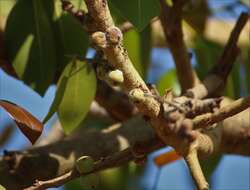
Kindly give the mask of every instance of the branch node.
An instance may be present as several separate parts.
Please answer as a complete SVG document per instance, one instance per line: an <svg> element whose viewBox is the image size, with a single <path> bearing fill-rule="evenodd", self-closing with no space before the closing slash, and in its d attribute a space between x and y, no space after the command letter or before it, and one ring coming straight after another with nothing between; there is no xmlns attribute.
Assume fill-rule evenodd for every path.
<svg viewBox="0 0 250 190"><path fill-rule="evenodd" d="M106 48L107 46L107 41L105 33L98 31L94 33L93 33L90 38L91 41L93 45L94 46L100 49Z"/></svg>
<svg viewBox="0 0 250 190"><path fill-rule="evenodd" d="M117 27L113 26L115 27L110 27L107 29L106 36L108 42L112 45L117 45L121 43L123 38L123 36L121 30Z"/></svg>
<svg viewBox="0 0 250 190"><path fill-rule="evenodd" d="M128 95L129 95L129 98L135 103L139 103L144 101L145 99L144 93L141 89L137 88L132 90L131 90Z"/></svg>

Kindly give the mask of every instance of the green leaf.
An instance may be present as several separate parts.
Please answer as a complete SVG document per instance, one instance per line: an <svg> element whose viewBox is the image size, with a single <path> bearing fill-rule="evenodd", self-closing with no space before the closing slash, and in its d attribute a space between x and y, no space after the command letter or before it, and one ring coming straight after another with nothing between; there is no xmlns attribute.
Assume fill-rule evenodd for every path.
<svg viewBox="0 0 250 190"><path fill-rule="evenodd" d="M6 188L1 185L0 186L0 190L6 190Z"/></svg>
<svg viewBox="0 0 250 190"><path fill-rule="evenodd" d="M16 3L15 0L0 0L0 17L5 17L7 16L14 5Z"/></svg>
<svg viewBox="0 0 250 190"><path fill-rule="evenodd" d="M96 189L99 184L100 180L98 175L94 173L90 173L92 174L89 174L85 176L81 176L80 179L80 183L84 189L91 190Z"/></svg>
<svg viewBox="0 0 250 190"><path fill-rule="evenodd" d="M57 110L62 100L66 87L68 81L68 77L64 76L62 76L58 83L58 85L55 97L51 106L49 110L49 111L45 117L43 121L43 123L46 123L52 116Z"/></svg>
<svg viewBox="0 0 250 190"><path fill-rule="evenodd" d="M235 97L234 90L234 86L233 81L232 74L230 74L227 79L227 81L226 86L224 91L224 95L234 99Z"/></svg>
<svg viewBox="0 0 250 190"><path fill-rule="evenodd" d="M60 24L61 39L63 42L64 47L64 51L65 55L82 55L84 56L87 50L88 45L89 45L88 41L88 37L86 33L84 32L83 28L79 22L74 18L70 15L64 12L58 21L59 26Z"/></svg>
<svg viewBox="0 0 250 190"><path fill-rule="evenodd" d="M60 81L65 77L67 78L67 82L66 86L64 90L62 99L58 107L58 113L59 119L65 132L68 134L74 129L78 126L85 117L88 112L91 103L94 98L96 90L96 80L94 72L89 65L85 62L77 60L73 60L70 64L68 64L62 74ZM56 95L56 97L61 97L61 95ZM59 86L64 84L60 83L59 82ZM57 93L61 93L58 89ZM55 99L54 101L59 101ZM60 89L60 87L57 88ZM59 103L54 103L57 104Z"/></svg>
<svg viewBox="0 0 250 190"><path fill-rule="evenodd" d="M143 78L145 78L147 73L148 68L150 63L150 54L152 45L151 44L151 30L149 26L148 26L140 33L133 29L129 31L124 34L124 45L127 50L128 50L129 56L131 59L136 69Z"/></svg>
<svg viewBox="0 0 250 190"><path fill-rule="evenodd" d="M249 0L240 0L240 2L249 8L250 7L250 3Z"/></svg>
<svg viewBox="0 0 250 190"><path fill-rule="evenodd" d="M233 82L234 98L236 99L240 98L240 94L243 87L243 83L241 83L240 74L240 68L241 66L239 62L237 60L236 63L235 63L233 68L231 72Z"/></svg>
<svg viewBox="0 0 250 190"><path fill-rule="evenodd" d="M175 94L179 94L180 92L180 87L177 81L176 72L173 68L172 70L170 70L160 78L156 85L157 88L160 94L162 95L164 94L166 89L168 89L172 88Z"/></svg>
<svg viewBox="0 0 250 190"><path fill-rule="evenodd" d="M222 154L216 154L218 155L214 155L210 157L207 159L201 160L200 162L202 169L204 172L205 178L210 181L210 178L220 161L222 156L220 155Z"/></svg>
<svg viewBox="0 0 250 190"><path fill-rule="evenodd" d="M84 190L86 189L82 187L80 183L80 179L78 178L73 180L72 180L68 182L64 185L64 189L67 190Z"/></svg>
<svg viewBox="0 0 250 190"><path fill-rule="evenodd" d="M72 56L77 55L85 57L86 52L89 45L88 37L81 24L81 23L72 16L66 12L62 10L61 0L53 0L55 1L48 0L44 0L46 7L46 12L50 19L53 29L55 39L56 43L57 57L58 58L57 63L57 70L60 74L64 68L71 60ZM83 0L70 0L76 8L85 9L85 4Z"/></svg>
<svg viewBox="0 0 250 190"><path fill-rule="evenodd" d="M32 87L39 93L43 95L48 86L50 85L53 80L56 66L56 56L55 45L53 36L53 32L47 15L44 8L43 1L41 0L30 1L24 0L19 0L15 5L12 10L9 16L7 21L6 32L6 41L7 49L9 56L16 71L18 75L24 82Z"/></svg>
<svg viewBox="0 0 250 190"><path fill-rule="evenodd" d="M84 10L87 11L87 8L84 0L69 0L74 6L76 8L79 10L80 8L80 10Z"/></svg>
<svg viewBox="0 0 250 190"><path fill-rule="evenodd" d="M166 4L171 7L173 6L173 4L172 0L166 0Z"/></svg>
<svg viewBox="0 0 250 190"><path fill-rule="evenodd" d="M196 37L198 38L194 39L195 44L194 45L194 49L198 65L197 70L198 73L200 78L204 78L205 76L212 67L218 60L220 56L223 49L223 47L219 44L213 41L206 39L202 37Z"/></svg>
<svg viewBox="0 0 250 190"><path fill-rule="evenodd" d="M128 1L120 0L111 0L110 2L115 6L122 16L123 16L127 19L140 31L144 29L153 17L158 16L160 13L160 8L158 0L126 0Z"/></svg>

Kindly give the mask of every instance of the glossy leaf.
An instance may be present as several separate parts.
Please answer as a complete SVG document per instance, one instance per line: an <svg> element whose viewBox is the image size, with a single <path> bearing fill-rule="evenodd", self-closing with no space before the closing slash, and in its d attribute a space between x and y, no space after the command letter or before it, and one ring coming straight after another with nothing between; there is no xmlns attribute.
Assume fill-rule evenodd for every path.
<svg viewBox="0 0 250 190"><path fill-rule="evenodd" d="M131 59L136 69L143 78L145 78L147 73L148 68L150 63L151 41L151 30L149 26L148 26L140 33L133 29L129 31L124 34L124 45L125 47L128 51L129 56Z"/></svg>
<svg viewBox="0 0 250 190"><path fill-rule="evenodd" d="M11 117L16 123L19 128L26 137L30 140L32 144L34 144L41 134L43 129L43 127L42 123L31 114L27 111L21 107L15 104L5 100L0 100L0 106L6 110Z"/></svg>
<svg viewBox="0 0 250 190"><path fill-rule="evenodd" d="M86 53L88 46L89 46L88 37L82 26L80 22L73 17L73 16L62 10L61 1L57 0L52 1L50 0L43 0L46 7L46 12L51 22L53 29L55 39L56 43L57 63L57 68L58 72L61 72L67 64L71 61L71 57L75 55L83 56L84 57ZM76 8L85 9L85 4L83 0L70 0Z"/></svg>
<svg viewBox="0 0 250 190"><path fill-rule="evenodd" d="M7 21L6 32L6 43L9 56L14 67L19 77L27 84L34 88L38 92L43 95L48 86L50 85L53 79L56 65L56 56L55 47L52 30L46 13L44 7L42 0L31 1L23 0L19 0L15 5L12 10L9 16Z"/></svg>
<svg viewBox="0 0 250 190"><path fill-rule="evenodd" d="M158 16L160 13L160 8L158 0L126 0L128 1L120 0L111 0L110 2L115 6L122 16L123 16L127 19L140 31L144 29L153 17Z"/></svg>
<svg viewBox="0 0 250 190"><path fill-rule="evenodd" d="M176 72L175 70L170 70L160 78L156 85L158 90L161 95L163 95L166 89L168 89L172 88L175 93L178 94L180 93L180 87L177 81Z"/></svg>
<svg viewBox="0 0 250 190"><path fill-rule="evenodd" d="M62 100L66 87L68 81L68 77L64 76L59 80L57 89L56 94L51 106L50 107L48 114L46 115L43 121L43 123L46 123L53 115L57 110Z"/></svg>
<svg viewBox="0 0 250 190"><path fill-rule="evenodd" d="M91 68L86 62L75 60L68 64L63 72L60 81L64 80L62 79L67 77L67 82L64 91L62 92L57 91L57 93L63 93L61 101L55 100L53 101L58 101L58 113L59 119L63 127L64 131L68 134L79 125L86 115L89 109L91 103L94 98L96 90L96 80L94 72ZM59 82L58 89L60 89L61 82ZM56 95L56 97L61 97L61 95Z"/></svg>
<svg viewBox="0 0 250 190"><path fill-rule="evenodd" d="M60 27L60 31L61 39L63 43L64 51L64 55L81 55L85 56L89 44L88 41L88 37L86 33L84 32L83 28L79 22L74 18L70 15L66 13L63 13L58 21L58 23Z"/></svg>

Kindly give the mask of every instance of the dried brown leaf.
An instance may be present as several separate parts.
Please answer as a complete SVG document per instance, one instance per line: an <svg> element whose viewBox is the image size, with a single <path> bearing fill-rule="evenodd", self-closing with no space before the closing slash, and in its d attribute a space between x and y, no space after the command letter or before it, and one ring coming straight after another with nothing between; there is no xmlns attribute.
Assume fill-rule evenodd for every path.
<svg viewBox="0 0 250 190"><path fill-rule="evenodd" d="M21 131L31 142L33 144L34 144L41 134L43 129L43 124L36 118L30 113L21 107L11 102L4 100L0 100L0 106L6 110L13 120L14 120Z"/></svg>

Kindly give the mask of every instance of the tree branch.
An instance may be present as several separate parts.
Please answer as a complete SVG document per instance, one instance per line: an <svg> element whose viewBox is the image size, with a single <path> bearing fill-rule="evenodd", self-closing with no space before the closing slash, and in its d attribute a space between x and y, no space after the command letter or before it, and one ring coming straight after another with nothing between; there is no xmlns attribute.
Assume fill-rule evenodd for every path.
<svg viewBox="0 0 250 190"><path fill-rule="evenodd" d="M130 148L125 149L125 150L118 152L113 155L106 157L102 158L96 162L95 162L93 170L87 173L82 173L80 174L75 168L69 172L63 175L56 178L45 181L38 181L38 180L30 187L23 189L26 190L42 190L53 187L58 187L78 177L85 175L105 169L112 167L119 166L124 164L133 159L133 155Z"/></svg>
<svg viewBox="0 0 250 190"><path fill-rule="evenodd" d="M170 7L167 5L165 0L160 0L161 5L162 9L162 13L160 17L164 32L166 40L174 59L176 67L177 75L181 86L182 92L184 92L188 89L192 88L198 84L199 84L199 80L196 73L195 72L192 68L191 62L190 61L190 57L183 38L182 23L182 9L184 4L185 4L183 0L181 0L173 1L173 7Z"/></svg>
<svg viewBox="0 0 250 190"><path fill-rule="evenodd" d="M243 28L246 24L249 19L249 17L248 13L242 13L238 19L232 31L227 43L221 56L218 62L211 70L211 71L206 77L202 83L187 91L186 95L190 97L192 97L200 99L207 97L211 97L213 95L218 95L218 92L222 92L220 91L225 88L224 87L226 83L227 78L239 53L239 50L237 46L237 42L241 32Z"/></svg>
<svg viewBox="0 0 250 190"><path fill-rule="evenodd" d="M4 157L0 157L0 184L9 189L15 190L30 186L36 180L49 180L62 175L71 171L74 167L75 160L82 155L88 155L97 161L115 154L121 150L124 150L129 147L138 151L132 151L133 156L130 156L134 159L135 152L146 154L163 146L155 136L153 131L142 119L134 118L121 126L115 125L102 131L92 130L86 130L82 139L82 135L65 138L65 139L55 143L41 147L35 147L29 150L22 151L8 152ZM250 156L250 152L249 148L250 144L250 119L249 121L250 112L247 110L227 119L222 122L222 127L215 128L223 132L216 133L214 139L217 143L211 146L210 138L206 137L208 141L203 139L203 142L210 146L207 150L206 155L202 154L204 158L217 152L246 155ZM230 105L231 101L222 101L223 105ZM119 164L113 165L113 162L109 167L114 167L119 166ZM142 145L135 149L137 143ZM128 142L128 144L123 145L124 142ZM65 178L63 177L58 180L63 179Z"/></svg>
<svg viewBox="0 0 250 190"><path fill-rule="evenodd" d="M184 157L185 160L188 166L192 176L196 184L196 185L199 190L208 190L209 188L209 186L202 171L198 158L197 154L197 150L194 149L189 152L187 156Z"/></svg>
<svg viewBox="0 0 250 190"><path fill-rule="evenodd" d="M112 118L113 118L119 121L124 121L132 117L138 112L136 108L128 98L128 96L124 93L122 91L116 90L107 85L105 82L98 80L98 83L96 95L96 100L101 106L105 108Z"/></svg>
<svg viewBox="0 0 250 190"><path fill-rule="evenodd" d="M5 155L0 160L1 165L0 170L0 184L4 186L8 189L13 189L11 190L20 189L32 185L32 181L39 180L46 180L63 174L73 169L75 160L81 156L86 155L90 156L96 161L114 154L115 153L130 147L134 147L138 143L146 144L145 148L150 148L149 144L155 142L155 135L152 129L142 119L137 117L121 125L119 124L114 125L109 128L100 131L96 129L87 129L80 135L74 135L67 137L60 141L41 147L35 147L32 149L21 152L16 151L14 152L5 152ZM114 162L111 166L115 167ZM85 138L81 138L83 134Z"/></svg>
<svg viewBox="0 0 250 190"><path fill-rule="evenodd" d="M208 126L210 126L215 123L217 123L227 118L237 114L245 110L245 109L249 109L250 105L250 94L249 96L242 98L239 99L233 102L227 106L221 108L213 113L209 113L198 116L193 120L194 125L194 129L200 128L204 128Z"/></svg>

